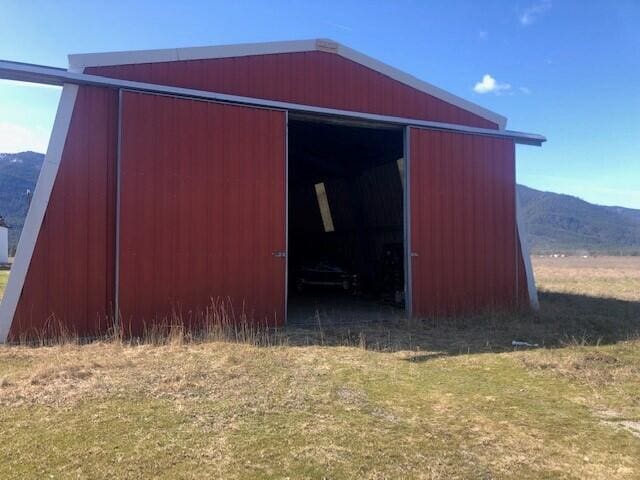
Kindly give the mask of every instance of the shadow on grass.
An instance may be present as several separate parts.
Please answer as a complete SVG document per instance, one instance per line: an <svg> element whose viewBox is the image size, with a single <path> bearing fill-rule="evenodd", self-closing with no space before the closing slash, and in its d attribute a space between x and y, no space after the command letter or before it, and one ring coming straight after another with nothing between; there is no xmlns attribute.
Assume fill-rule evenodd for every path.
<svg viewBox="0 0 640 480"><path fill-rule="evenodd" d="M558 348L576 344L585 345L610 344L637 338L640 334L640 302L565 293L540 292L540 312L507 313L502 312L459 318L442 319L408 320L396 317L371 323L333 323L325 321L321 326L305 327L288 327L279 333L288 346L360 346L367 349L391 352L400 351L420 351L410 361L423 362L444 356L477 353L509 351L523 347L513 347L512 340L524 341L548 348Z"/></svg>
<svg viewBox="0 0 640 480"><path fill-rule="evenodd" d="M221 341L265 347L290 346L356 347L379 352L416 352L406 360L416 362L424 362L445 356L512 351L523 347L514 347L511 341L527 342L548 348L560 348L569 345L586 345L609 344L640 338L640 301L628 301L610 298L542 291L540 295L540 312L496 312L464 317L411 320L402 317L400 310L382 307L369 311L364 317L361 311L357 320L351 320L333 307L332 314L318 316L322 320L316 325L299 326L291 325L277 329L255 327L252 322L237 323L223 315L223 324L213 322L208 329L193 331L186 327L180 318L161 325L140 337L127 338L115 335L88 338L64 335L45 341L39 337L31 342L25 340L16 343L36 346L63 343L83 344L93 341L124 341L133 345L144 344L162 345L175 343Z"/></svg>

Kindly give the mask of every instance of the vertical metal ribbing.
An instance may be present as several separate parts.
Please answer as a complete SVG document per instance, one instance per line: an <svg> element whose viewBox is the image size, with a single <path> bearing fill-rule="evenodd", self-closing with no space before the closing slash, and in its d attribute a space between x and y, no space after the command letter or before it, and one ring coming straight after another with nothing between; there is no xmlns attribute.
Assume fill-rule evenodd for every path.
<svg viewBox="0 0 640 480"><path fill-rule="evenodd" d="M114 333L118 332L120 321L119 296L120 252L120 211L121 207L120 203L121 181L121 160L122 120L122 102L123 92L120 88L118 91L118 110L117 133L117 150L115 174L116 174L116 189L115 196L116 200L115 219L115 245L114 288Z"/></svg>
<svg viewBox="0 0 640 480"><path fill-rule="evenodd" d="M77 85L64 83L53 126L49 143L41 169L28 210L9 279L0 306L0 344L6 342L12 325L36 246L38 237L42 227L44 217L60 167L66 141L68 137L79 90Z"/></svg>

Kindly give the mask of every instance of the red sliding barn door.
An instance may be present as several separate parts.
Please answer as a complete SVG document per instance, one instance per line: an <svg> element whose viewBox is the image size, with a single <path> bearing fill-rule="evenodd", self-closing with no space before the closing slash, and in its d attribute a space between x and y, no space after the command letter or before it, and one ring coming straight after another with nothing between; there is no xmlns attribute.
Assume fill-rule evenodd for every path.
<svg viewBox="0 0 640 480"><path fill-rule="evenodd" d="M412 315L417 316L443 316L482 312L488 309L509 309L526 300L522 298L521 254L517 240L515 201L515 168L514 145L512 140L466 134L411 128L409 137L410 187L410 244Z"/></svg>
<svg viewBox="0 0 640 480"><path fill-rule="evenodd" d="M138 334L151 324L167 322L179 315L186 325L195 324L214 299L223 299L237 322L243 314L254 323L283 324L285 308L285 259L273 254L285 250L286 114L282 112L142 93L123 92L121 106L121 148L120 157L118 302L121 321L126 333Z"/></svg>

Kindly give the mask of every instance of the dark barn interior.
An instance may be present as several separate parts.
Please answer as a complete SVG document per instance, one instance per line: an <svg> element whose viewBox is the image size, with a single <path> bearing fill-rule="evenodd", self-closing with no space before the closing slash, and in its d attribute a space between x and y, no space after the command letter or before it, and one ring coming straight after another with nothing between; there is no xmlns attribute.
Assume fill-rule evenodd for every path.
<svg viewBox="0 0 640 480"><path fill-rule="evenodd" d="M334 318L337 310L343 319L358 312L370 314L372 309L388 306L402 309L404 300L404 197L403 130L396 128L377 128L289 119L288 233L289 237L288 288L290 322L309 320L320 309L332 311Z"/></svg>

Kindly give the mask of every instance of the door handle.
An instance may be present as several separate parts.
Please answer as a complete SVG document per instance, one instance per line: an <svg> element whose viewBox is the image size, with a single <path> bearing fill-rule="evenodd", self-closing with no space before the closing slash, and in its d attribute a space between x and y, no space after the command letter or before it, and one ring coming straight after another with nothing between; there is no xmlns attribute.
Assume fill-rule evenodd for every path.
<svg viewBox="0 0 640 480"><path fill-rule="evenodd" d="M285 258L286 256L286 252L282 251L274 251L273 253L272 251L272 256L279 258Z"/></svg>
<svg viewBox="0 0 640 480"><path fill-rule="evenodd" d="M420 255L416 252L411 252L410 255L412 257L417 257Z"/></svg>

